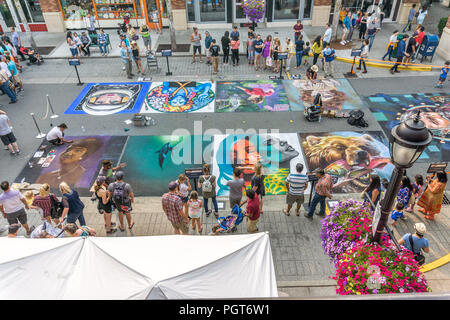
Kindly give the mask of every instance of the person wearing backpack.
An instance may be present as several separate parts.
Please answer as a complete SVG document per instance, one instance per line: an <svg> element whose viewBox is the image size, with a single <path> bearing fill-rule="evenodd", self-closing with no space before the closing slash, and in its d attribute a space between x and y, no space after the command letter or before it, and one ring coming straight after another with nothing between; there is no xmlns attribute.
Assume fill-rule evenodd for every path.
<svg viewBox="0 0 450 320"><path fill-rule="evenodd" d="M65 218L67 218L67 223L74 223L78 220L81 226L87 225L83 214L84 204L80 199L78 194L76 190L72 190L66 182L62 182L59 186L60 191L63 195L62 200L62 204L64 208L61 217L61 221L64 221Z"/></svg>
<svg viewBox="0 0 450 320"><path fill-rule="evenodd" d="M210 168L208 164L204 164L203 169L203 175L199 179L198 184L198 188L202 190L203 200L205 210L207 218L211 214L211 210L208 210L208 202L209 198L211 198L215 210L214 214L217 219L219 217L218 212L218 207L216 197L216 177L210 174Z"/></svg>
<svg viewBox="0 0 450 320"><path fill-rule="evenodd" d="M414 257L419 264L419 265L423 265L425 261L425 258L421 252L422 249L425 253L429 253L429 241L423 236L426 232L426 226L422 223L416 223L414 226L414 234L406 233L398 242L398 244L403 246L414 254Z"/></svg>
<svg viewBox="0 0 450 320"><path fill-rule="evenodd" d="M123 218L123 214L127 215L126 216L128 227L131 230L135 224L131 216L132 207L132 203L134 203L134 194L131 186L123 181L124 174L122 171L118 171L115 176L116 181L108 186L108 193L119 213L119 220L120 226L119 228L122 232L125 231Z"/></svg>
<svg viewBox="0 0 450 320"><path fill-rule="evenodd" d="M30 208L35 209L41 209L43 218L51 225L51 218L57 226L61 220L59 219L62 213L59 208L60 208L60 202L56 196L50 192L50 188L49 184L45 183L40 187L39 191L39 195L35 196L31 205Z"/></svg>

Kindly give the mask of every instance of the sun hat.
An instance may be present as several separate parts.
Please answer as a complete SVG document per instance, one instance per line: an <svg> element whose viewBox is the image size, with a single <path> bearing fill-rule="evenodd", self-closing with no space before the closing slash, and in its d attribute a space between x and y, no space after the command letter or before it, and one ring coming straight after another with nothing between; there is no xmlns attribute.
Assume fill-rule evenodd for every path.
<svg viewBox="0 0 450 320"><path fill-rule="evenodd" d="M312 71L317 72L318 72L318 68L317 65L313 65L311 68Z"/></svg>
<svg viewBox="0 0 450 320"><path fill-rule="evenodd" d="M414 228L417 234L422 235L424 235L426 232L426 226L422 223L416 223L414 226Z"/></svg>

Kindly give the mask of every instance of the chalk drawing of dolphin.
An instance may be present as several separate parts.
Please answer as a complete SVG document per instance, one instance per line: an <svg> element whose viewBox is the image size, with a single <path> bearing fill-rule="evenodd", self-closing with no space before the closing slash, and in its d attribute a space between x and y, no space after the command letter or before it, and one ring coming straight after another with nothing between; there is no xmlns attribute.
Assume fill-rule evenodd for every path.
<svg viewBox="0 0 450 320"><path fill-rule="evenodd" d="M171 143L169 142L163 145L161 149L155 152L155 153L159 153L158 158L159 160L159 164L161 168L169 152L173 152L172 151L183 139L181 138L180 140L173 145L169 144Z"/></svg>

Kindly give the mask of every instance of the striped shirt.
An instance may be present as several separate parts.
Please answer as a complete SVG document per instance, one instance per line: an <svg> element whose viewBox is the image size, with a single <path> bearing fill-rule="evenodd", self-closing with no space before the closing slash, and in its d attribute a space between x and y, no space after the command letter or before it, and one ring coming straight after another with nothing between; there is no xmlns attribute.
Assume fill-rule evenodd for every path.
<svg viewBox="0 0 450 320"><path fill-rule="evenodd" d="M308 178L306 175L302 174L289 174L287 178L286 177L286 182L289 183L289 194L294 195L302 195L304 194L306 183L307 185Z"/></svg>
<svg viewBox="0 0 450 320"><path fill-rule="evenodd" d="M330 175L326 174L324 174L318 181L316 186L315 189L315 190L319 195L324 196L331 196L331 191L333 187L333 181Z"/></svg>
<svg viewBox="0 0 450 320"><path fill-rule="evenodd" d="M44 217L51 216L52 202L50 198L51 197L57 201L58 203L59 201L53 194L45 197L42 197L39 195L36 196L33 201L32 205L40 208L44 211L43 212Z"/></svg>

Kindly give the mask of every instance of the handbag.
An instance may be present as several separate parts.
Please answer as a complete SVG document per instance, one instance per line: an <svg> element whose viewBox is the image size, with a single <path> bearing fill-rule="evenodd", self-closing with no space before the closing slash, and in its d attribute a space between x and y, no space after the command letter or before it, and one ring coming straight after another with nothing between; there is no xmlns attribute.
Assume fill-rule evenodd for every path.
<svg viewBox="0 0 450 320"><path fill-rule="evenodd" d="M271 57L269 56L268 58L267 56L266 65L270 67L273 65L273 61Z"/></svg>
<svg viewBox="0 0 450 320"><path fill-rule="evenodd" d="M134 34L132 38L135 42L136 41L139 39L139 36L135 34L135 36Z"/></svg>
<svg viewBox="0 0 450 320"><path fill-rule="evenodd" d="M60 218L64 209L62 202L61 202L56 199L55 198L53 194L50 195L51 205L52 203L51 212L51 217L54 219Z"/></svg>
<svg viewBox="0 0 450 320"><path fill-rule="evenodd" d="M15 92L15 87L14 83L10 80L8 80L8 85L10 89L14 92Z"/></svg>
<svg viewBox="0 0 450 320"><path fill-rule="evenodd" d="M412 237L412 236L410 233L409 239L414 257L414 259L418 262L419 266L422 266L425 262L425 258L421 252L417 253L414 252L414 243Z"/></svg>

